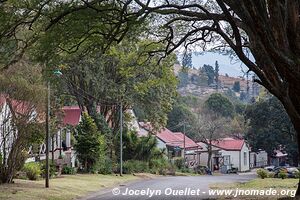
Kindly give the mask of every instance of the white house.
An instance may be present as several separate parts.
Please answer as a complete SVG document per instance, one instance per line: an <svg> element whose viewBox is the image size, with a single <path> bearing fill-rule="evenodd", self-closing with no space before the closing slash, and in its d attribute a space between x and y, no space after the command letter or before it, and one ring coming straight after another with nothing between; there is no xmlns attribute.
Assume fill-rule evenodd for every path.
<svg viewBox="0 0 300 200"><path fill-rule="evenodd" d="M43 114L36 111L34 106L27 102L19 101L11 99L6 95L1 94L0 97L0 153L4 159L3 158L3 162L6 162L8 156L11 150L13 143L18 136L18 131L16 127L12 121L12 110L18 115L22 116L26 115L29 121L34 120L38 122L43 122ZM74 150L72 149L71 138L71 134L70 127L78 125L81 119L81 111L78 106L66 106L62 108L62 115L60 128L58 130L55 134L49 133L52 135L51 140L49 144L50 158L56 160L60 157L64 158L63 159L63 163L71 166L75 166L75 159L76 155ZM44 160L45 158L46 147L45 143L42 143L37 150L34 150L31 145L28 150L28 158L25 162L31 162L39 160ZM11 107L7 104L9 100Z"/></svg>
<svg viewBox="0 0 300 200"><path fill-rule="evenodd" d="M225 138L221 139L212 141L212 148L213 152L211 162L211 166L213 166L213 169L216 170L220 169L222 171L220 172L225 172L230 169L235 168L237 168L238 171L243 172L250 170L250 149L247 143L242 139ZM201 165L207 165L208 154L207 149L207 144L201 143L197 143L203 147L203 149L201 150L197 150L200 155L200 161L199 161Z"/></svg>

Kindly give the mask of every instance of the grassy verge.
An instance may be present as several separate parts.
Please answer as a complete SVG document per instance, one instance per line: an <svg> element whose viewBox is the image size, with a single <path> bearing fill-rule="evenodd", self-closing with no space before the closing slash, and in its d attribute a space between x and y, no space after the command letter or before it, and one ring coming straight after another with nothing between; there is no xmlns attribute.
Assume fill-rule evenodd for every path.
<svg viewBox="0 0 300 200"><path fill-rule="evenodd" d="M140 176L126 175L122 177L114 175L83 174L79 174L75 175L69 175L56 178L50 180L50 188L44 188L44 180L34 181L16 179L14 184L6 184L0 185L0 199L4 199L17 200L21 199L24 200L65 200L74 199L79 197L84 196L91 192L98 191L104 188L110 187L126 182L140 179L147 178L147 175Z"/></svg>
<svg viewBox="0 0 300 200"><path fill-rule="evenodd" d="M292 190L296 190L297 188L298 179L282 179L274 178L258 179L258 178L248 182L242 183L214 184L210 185L211 190L212 189L222 189L220 190L227 189L232 189L234 190L238 188L240 190L249 190L253 189L262 190L267 190L271 188L275 189L279 192L283 190ZM288 196L284 195L279 195L279 196L275 198L275 196L263 196L265 197L259 196L252 197L248 196L240 196L239 199L291 199L289 198L283 198ZM225 197L221 198L218 199L226 199Z"/></svg>

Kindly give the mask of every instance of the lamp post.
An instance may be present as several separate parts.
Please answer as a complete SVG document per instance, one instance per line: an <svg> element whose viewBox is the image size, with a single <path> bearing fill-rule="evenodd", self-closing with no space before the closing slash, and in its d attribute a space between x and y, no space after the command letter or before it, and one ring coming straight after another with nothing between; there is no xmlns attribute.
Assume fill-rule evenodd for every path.
<svg viewBox="0 0 300 200"><path fill-rule="evenodd" d="M49 146L50 140L49 142L50 134L50 127L49 123L50 119L50 90L51 92L50 86L50 82L48 79L47 84L47 99L46 116L46 137L45 141L46 147L46 164L45 169L46 167L45 178L45 187L48 188L49 188L49 153ZM62 74L59 70L55 70L54 69L53 74L57 76L61 76Z"/></svg>
<svg viewBox="0 0 300 200"><path fill-rule="evenodd" d="M120 104L120 176L124 175L123 174L123 143L122 139L123 123L123 113L122 108L123 110L122 101Z"/></svg>

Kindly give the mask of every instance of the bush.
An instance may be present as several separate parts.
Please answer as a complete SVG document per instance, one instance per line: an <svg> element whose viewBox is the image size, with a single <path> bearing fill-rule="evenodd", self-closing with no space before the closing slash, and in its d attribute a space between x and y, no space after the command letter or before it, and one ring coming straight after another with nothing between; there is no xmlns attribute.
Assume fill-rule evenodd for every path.
<svg viewBox="0 0 300 200"><path fill-rule="evenodd" d="M264 169L258 169L257 171L257 175L261 178L263 179L268 177L268 171Z"/></svg>
<svg viewBox="0 0 300 200"><path fill-rule="evenodd" d="M143 161L133 160L127 160L129 161L125 161L123 167L123 172L126 174L136 173L147 172L149 171L149 167L147 162Z"/></svg>
<svg viewBox="0 0 300 200"><path fill-rule="evenodd" d="M184 163L185 165L184 160L183 158L175 158L174 160L174 164L177 168L178 169L180 170L184 168Z"/></svg>
<svg viewBox="0 0 300 200"><path fill-rule="evenodd" d="M101 161L99 166L99 170L98 173L103 174L112 174L113 171L112 166L112 162L110 158L105 158L104 161Z"/></svg>
<svg viewBox="0 0 300 200"><path fill-rule="evenodd" d="M42 172L41 167L39 163L32 162L30 163L26 163L23 168L23 170L26 174L26 177L30 180L37 180L39 177L41 173Z"/></svg>
<svg viewBox="0 0 300 200"><path fill-rule="evenodd" d="M278 178L280 178L284 179L288 177L287 171L286 173L284 170L280 170L280 172L278 174Z"/></svg>
<svg viewBox="0 0 300 200"><path fill-rule="evenodd" d="M274 178L275 177L275 173L273 172L269 172L268 174L268 178Z"/></svg>
<svg viewBox="0 0 300 200"><path fill-rule="evenodd" d="M54 163L50 162L49 163L49 176L50 178L55 176L56 170L56 165ZM44 161L40 163L41 167L41 176L44 177L45 177L46 171L46 162Z"/></svg>
<svg viewBox="0 0 300 200"><path fill-rule="evenodd" d="M296 171L295 173L294 171L294 178L300 178L300 171Z"/></svg>
<svg viewBox="0 0 300 200"><path fill-rule="evenodd" d="M63 166L62 170L62 174L73 175L71 174L76 174L76 169L72 167L67 166Z"/></svg>
<svg viewBox="0 0 300 200"><path fill-rule="evenodd" d="M160 159L154 159L150 160L149 164L150 172L156 174L163 174L163 171L166 171L169 165L169 164L168 160L167 160L163 158L158 158Z"/></svg>

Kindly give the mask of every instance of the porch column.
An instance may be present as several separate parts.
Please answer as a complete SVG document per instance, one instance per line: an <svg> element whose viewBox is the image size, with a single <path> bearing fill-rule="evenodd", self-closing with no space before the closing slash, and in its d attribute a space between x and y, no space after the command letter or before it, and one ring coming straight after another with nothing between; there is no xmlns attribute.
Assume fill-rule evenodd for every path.
<svg viewBox="0 0 300 200"><path fill-rule="evenodd" d="M71 147L71 133L69 129L67 129L66 132L66 147L69 148Z"/></svg>

